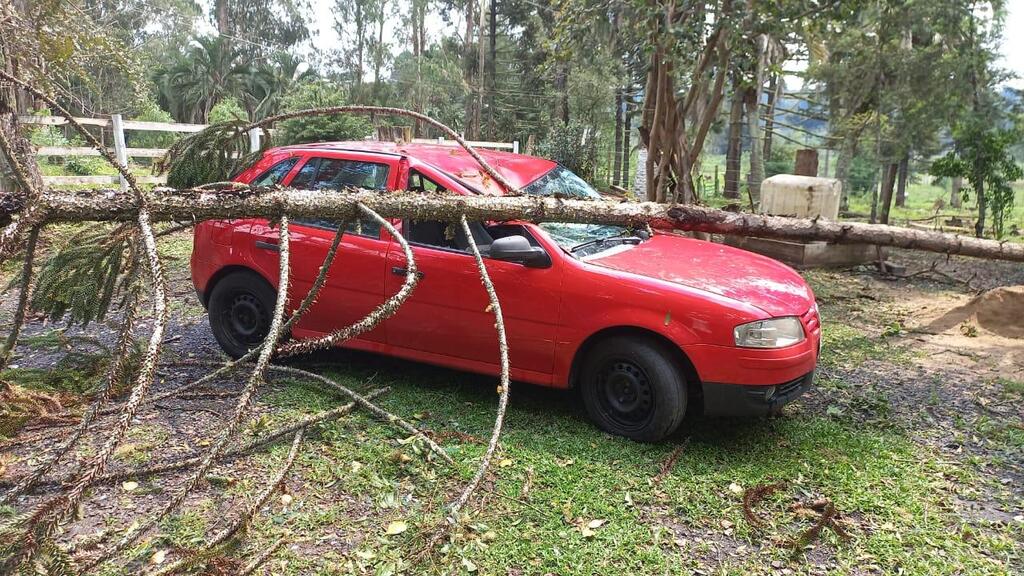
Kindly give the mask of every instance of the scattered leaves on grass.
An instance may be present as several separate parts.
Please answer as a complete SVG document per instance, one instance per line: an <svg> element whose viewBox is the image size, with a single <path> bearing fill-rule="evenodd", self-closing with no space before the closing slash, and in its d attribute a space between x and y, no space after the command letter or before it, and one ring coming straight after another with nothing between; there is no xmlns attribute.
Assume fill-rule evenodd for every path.
<svg viewBox="0 0 1024 576"><path fill-rule="evenodd" d="M393 521L387 526L386 533L388 535L398 535L406 531L408 527L407 523L405 521L397 520L398 521Z"/></svg>

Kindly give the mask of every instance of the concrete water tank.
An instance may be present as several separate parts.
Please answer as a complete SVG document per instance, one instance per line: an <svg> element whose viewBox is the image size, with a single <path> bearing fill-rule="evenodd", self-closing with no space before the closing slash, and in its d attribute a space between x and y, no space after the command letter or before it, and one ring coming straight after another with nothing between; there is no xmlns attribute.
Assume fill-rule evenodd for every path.
<svg viewBox="0 0 1024 576"><path fill-rule="evenodd" d="M811 218L820 217L834 220L838 219L841 193L841 183L838 179L782 174L778 174L762 181L760 211L765 214Z"/></svg>

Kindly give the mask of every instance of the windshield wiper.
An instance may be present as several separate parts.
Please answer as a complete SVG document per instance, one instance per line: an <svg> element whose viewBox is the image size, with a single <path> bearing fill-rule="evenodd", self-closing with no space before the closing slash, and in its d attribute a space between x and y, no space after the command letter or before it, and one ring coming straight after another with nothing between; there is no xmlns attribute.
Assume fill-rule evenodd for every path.
<svg viewBox="0 0 1024 576"><path fill-rule="evenodd" d="M575 245L570 249L570 253L576 253L577 251L590 246L599 245L606 243L634 243L638 244L642 242L643 238L636 236L628 236L616 235L614 236L604 237L591 240Z"/></svg>

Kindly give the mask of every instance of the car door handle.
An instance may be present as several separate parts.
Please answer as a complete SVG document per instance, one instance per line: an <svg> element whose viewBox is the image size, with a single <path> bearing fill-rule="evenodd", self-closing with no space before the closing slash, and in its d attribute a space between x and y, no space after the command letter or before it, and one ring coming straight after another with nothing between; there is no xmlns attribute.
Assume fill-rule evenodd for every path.
<svg viewBox="0 0 1024 576"><path fill-rule="evenodd" d="M392 274L399 276L406 276L408 273L408 268L395 266L391 268ZM424 273L420 271L416 271L417 278L424 278Z"/></svg>
<svg viewBox="0 0 1024 576"><path fill-rule="evenodd" d="M276 242L271 242L258 240L254 242L257 249L258 248L263 249L271 251L280 252L280 245Z"/></svg>

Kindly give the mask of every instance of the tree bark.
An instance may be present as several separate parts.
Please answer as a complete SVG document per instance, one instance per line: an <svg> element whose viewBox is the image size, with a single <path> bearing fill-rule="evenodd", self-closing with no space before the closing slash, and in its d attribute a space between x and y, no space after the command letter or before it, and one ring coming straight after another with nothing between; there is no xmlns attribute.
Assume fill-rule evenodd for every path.
<svg viewBox="0 0 1024 576"><path fill-rule="evenodd" d="M977 238L982 238L984 234L987 212L987 198L984 186L984 178L983 174L975 174L974 183L974 189L976 198L978 205L978 218L975 224L975 232Z"/></svg>
<svg viewBox="0 0 1024 576"><path fill-rule="evenodd" d="M835 178L839 180L841 184L841 197L840 204L841 210L847 210L849 205L848 198L851 191L849 177L851 167L857 148L857 138L846 135L841 143L836 160Z"/></svg>
<svg viewBox="0 0 1024 576"><path fill-rule="evenodd" d="M905 154L901 159L898 166L898 176L896 186L896 190L895 203L897 207L905 207L908 180L909 176L909 154Z"/></svg>
<svg viewBox="0 0 1024 576"><path fill-rule="evenodd" d="M264 188L250 191L225 191L156 189L146 199L153 221L222 219L245 217L275 218L283 214L296 218L354 219L361 214L357 204L361 203L385 217L427 219L458 222L463 213L470 220L522 220L637 225L648 223L657 228L805 241L823 241L845 244L873 244L951 254L1024 262L1024 244L1008 243L915 229L820 219L802 219L728 212L695 205L593 201L517 196L498 197L399 193L278 190ZM56 191L43 195L38 206L46 222L93 221L128 221L139 212L133 195L107 189L87 191Z"/></svg>
<svg viewBox="0 0 1024 576"><path fill-rule="evenodd" d="M774 118L777 102L782 84L782 82L778 75L773 74L769 81L767 108L764 132L763 157L765 161L771 161L774 127Z"/></svg>
<svg viewBox="0 0 1024 576"><path fill-rule="evenodd" d="M963 177L954 177L951 181L951 185L950 206L954 208L962 208L962 201Z"/></svg>
<svg viewBox="0 0 1024 576"><path fill-rule="evenodd" d="M379 6L379 10L377 24L377 39L374 54L374 79L373 94L375 103L380 102L380 92L381 70L383 66L384 55L383 40L386 17L385 13L386 9L386 1L382 0Z"/></svg>
<svg viewBox="0 0 1024 576"><path fill-rule="evenodd" d="M889 219L890 211L893 199L893 192L898 170L898 163L889 163L885 169L880 191L879 200L878 221L882 224L889 224Z"/></svg>
<svg viewBox="0 0 1024 576"><path fill-rule="evenodd" d="M36 191L43 191L43 184L41 175L35 155L35 149L31 142L21 134L20 126L16 112L7 106L7 102L0 95L0 135L11 147L11 153L15 155L15 160L23 171L28 185ZM26 190L3 149L0 149L0 202L16 203L20 206L24 204L31 190ZM8 173L15 176L9 179L4 175ZM6 224L0 216L0 225ZM0 205L0 211L4 207Z"/></svg>
<svg viewBox="0 0 1024 576"><path fill-rule="evenodd" d="M494 138L496 134L495 116L496 94L496 64L497 60L496 55L497 19L497 0L491 0L490 6L489 21L490 56L488 64L488 85L489 89L488 98L488 131L489 137Z"/></svg>
<svg viewBox="0 0 1024 576"><path fill-rule="evenodd" d="M473 56L471 50L471 46L474 36L474 12L475 0L466 0L466 25L463 44L463 58L464 64L463 77L466 87L472 86L472 82ZM471 92L464 100L464 113L463 128L462 132L467 135L472 135L473 107L473 100Z"/></svg>
<svg viewBox="0 0 1024 576"><path fill-rule="evenodd" d="M741 140L743 111L743 103L747 90L741 86L738 79L734 79L734 85L729 120L729 127L727 143L725 179L723 195L727 198L736 199L740 197L739 188L742 154L742 144Z"/></svg>
<svg viewBox="0 0 1024 576"><path fill-rule="evenodd" d="M763 33L756 38L757 46L757 58L752 87L748 95L747 106L747 122L748 136L750 143L750 170L748 176L749 195L753 203L759 202L761 183L764 179L764 158L762 154L763 143L760 122L760 108L763 90L765 72L770 58L771 44L770 38Z"/></svg>
<svg viewBox="0 0 1024 576"><path fill-rule="evenodd" d="M478 42L477 53L478 58L477 69L477 98L474 110L474 115L471 136L478 139L481 137L481 130L484 90L484 74L486 53L485 49L484 34L484 20L486 13L486 0L480 0L478 15L479 20L477 27Z"/></svg>
<svg viewBox="0 0 1024 576"><path fill-rule="evenodd" d="M565 61L560 61L556 64L555 77L555 91L557 96L556 105L555 116L560 119L563 125L568 125L570 116L569 111L568 86L568 65Z"/></svg>
<svg viewBox="0 0 1024 576"><path fill-rule="evenodd" d="M627 109L624 113L624 127L622 136L621 151L621 182L624 187L630 188L630 169L631 147L631 128L632 113Z"/></svg>
<svg viewBox="0 0 1024 576"><path fill-rule="evenodd" d="M759 121L759 110L761 91L758 85L748 91L747 110L746 115L749 145L749 162L748 185L750 197L754 203L759 202L760 196L760 187L764 177L764 167L762 151L761 131Z"/></svg>
<svg viewBox="0 0 1024 576"><path fill-rule="evenodd" d="M621 158L623 150L623 90L621 87L616 89L615 98L615 120L614 141L612 165L612 176L611 180L613 185L620 185L621 181Z"/></svg>

